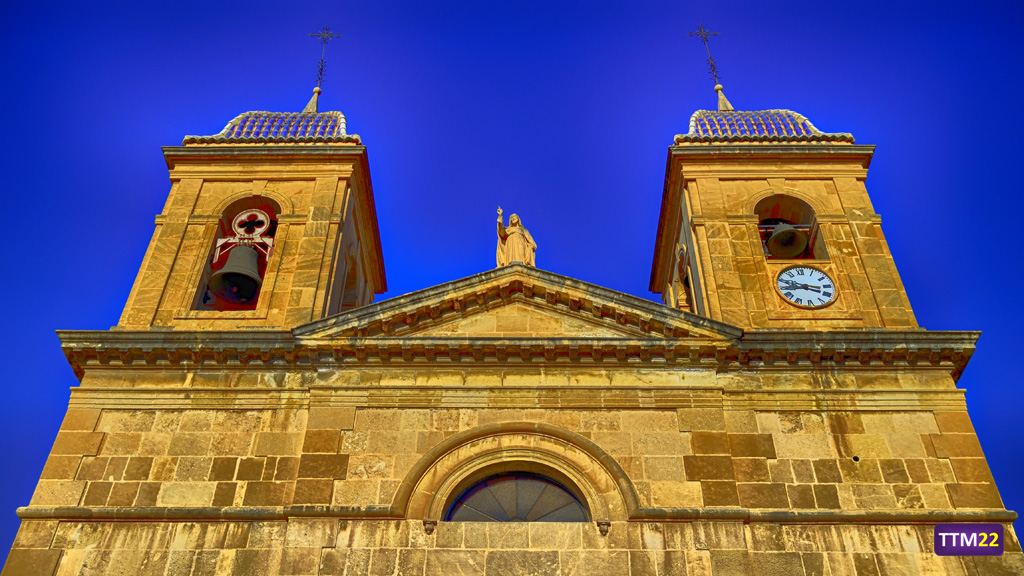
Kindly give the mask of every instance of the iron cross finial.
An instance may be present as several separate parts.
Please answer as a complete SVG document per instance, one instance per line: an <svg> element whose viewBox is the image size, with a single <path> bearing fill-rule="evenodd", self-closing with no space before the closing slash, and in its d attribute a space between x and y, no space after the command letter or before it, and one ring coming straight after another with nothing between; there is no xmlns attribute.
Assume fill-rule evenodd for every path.
<svg viewBox="0 0 1024 576"><path fill-rule="evenodd" d="M711 77L715 82L716 84L720 84L718 74L717 64L711 56L708 41L711 36L716 36L720 33L709 31L701 23L696 31L688 33L689 36L698 38L704 45L706 49L708 58L707 59L708 66Z"/></svg>
<svg viewBox="0 0 1024 576"><path fill-rule="evenodd" d="M334 34L328 26L324 26L323 29L317 32L309 34L310 37L319 39L322 44L322 53L317 68L317 87L321 86L325 72L325 56L326 46L331 39L340 38L341 34Z"/></svg>

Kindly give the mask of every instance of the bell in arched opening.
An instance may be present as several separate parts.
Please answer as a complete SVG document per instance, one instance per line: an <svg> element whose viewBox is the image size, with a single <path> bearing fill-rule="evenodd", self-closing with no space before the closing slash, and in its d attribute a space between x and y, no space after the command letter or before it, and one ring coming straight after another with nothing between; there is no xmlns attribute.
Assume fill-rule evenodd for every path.
<svg viewBox="0 0 1024 576"><path fill-rule="evenodd" d="M209 282L209 288L215 297L234 304L245 304L253 300L258 294L262 281L259 272L259 256L254 248L247 246L235 246L228 253L227 260L222 268L212 275Z"/></svg>
<svg viewBox="0 0 1024 576"><path fill-rule="evenodd" d="M804 252L808 244L808 239L806 234L794 226L786 223L781 223L776 225L767 243L767 248L771 255L780 259L789 259L798 257Z"/></svg>

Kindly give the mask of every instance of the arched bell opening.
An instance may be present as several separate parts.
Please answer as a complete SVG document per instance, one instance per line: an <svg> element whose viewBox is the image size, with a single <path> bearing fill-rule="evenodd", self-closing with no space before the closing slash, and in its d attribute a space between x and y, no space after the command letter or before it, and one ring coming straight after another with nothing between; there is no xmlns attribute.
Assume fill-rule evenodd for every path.
<svg viewBox="0 0 1024 576"><path fill-rule="evenodd" d="M275 201L265 197L251 196L234 201L224 211L218 223L217 234L210 249L197 289L193 305L194 310L254 310L257 305L263 282L266 277L267 263L273 251L280 207Z"/></svg>
<svg viewBox="0 0 1024 576"><path fill-rule="evenodd" d="M754 208L758 218L758 229L763 250L765 257L770 260L784 260L829 259L825 244L821 237L815 213L812 207L801 199L792 196L776 194L760 200Z"/></svg>

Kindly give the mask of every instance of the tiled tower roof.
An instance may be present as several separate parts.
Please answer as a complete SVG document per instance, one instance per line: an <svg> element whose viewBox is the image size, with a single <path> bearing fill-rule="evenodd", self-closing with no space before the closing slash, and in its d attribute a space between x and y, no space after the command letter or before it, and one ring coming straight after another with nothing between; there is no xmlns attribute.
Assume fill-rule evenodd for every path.
<svg viewBox="0 0 1024 576"><path fill-rule="evenodd" d="M846 133L824 133L819 130L805 117L798 113L788 110L736 111L720 111L698 110L690 118L688 133L677 135L675 139L676 144L688 142L805 142L809 141L854 143L853 135Z"/></svg>
<svg viewBox="0 0 1024 576"><path fill-rule="evenodd" d="M359 136L346 134L346 121L342 112L332 111L320 113L300 113L253 111L241 114L229 122L220 133L209 136L186 136L183 143L188 144L285 143L361 143Z"/></svg>

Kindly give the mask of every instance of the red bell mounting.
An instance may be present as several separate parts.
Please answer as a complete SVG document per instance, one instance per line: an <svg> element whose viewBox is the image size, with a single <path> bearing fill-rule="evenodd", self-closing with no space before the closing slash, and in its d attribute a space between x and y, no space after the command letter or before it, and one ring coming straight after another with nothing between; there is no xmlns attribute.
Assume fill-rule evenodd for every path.
<svg viewBox="0 0 1024 576"><path fill-rule="evenodd" d="M262 236L271 229L272 219L268 213L259 209L247 209L237 214L229 223L234 236L218 239L212 261L213 273L210 278L208 286L215 297L231 306L248 306L254 304L263 281L261 270L261 258L264 266L271 253L273 245L273 238Z"/></svg>

